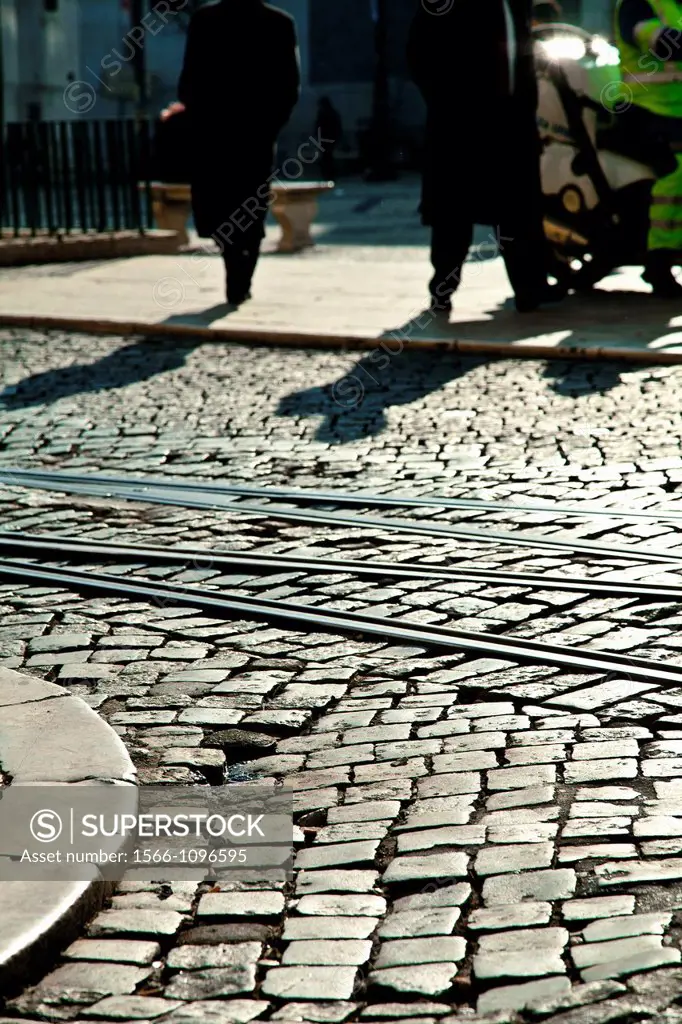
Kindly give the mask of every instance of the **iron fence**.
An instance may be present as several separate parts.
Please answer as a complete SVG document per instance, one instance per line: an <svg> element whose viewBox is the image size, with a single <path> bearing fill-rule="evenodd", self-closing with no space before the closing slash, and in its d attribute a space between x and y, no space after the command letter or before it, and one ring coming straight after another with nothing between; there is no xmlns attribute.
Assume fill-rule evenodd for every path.
<svg viewBox="0 0 682 1024"><path fill-rule="evenodd" d="M4 236L39 235L63 236L85 232L109 233L134 229L142 234L152 227L150 176L152 165L152 129L149 120L121 120L8 123L5 127L0 164L0 228Z"/></svg>

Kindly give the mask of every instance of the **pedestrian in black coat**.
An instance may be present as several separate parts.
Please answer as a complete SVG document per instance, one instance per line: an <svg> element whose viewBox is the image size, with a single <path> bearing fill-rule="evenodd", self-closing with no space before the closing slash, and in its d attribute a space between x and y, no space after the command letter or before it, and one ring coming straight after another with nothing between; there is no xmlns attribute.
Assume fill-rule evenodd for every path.
<svg viewBox="0 0 682 1024"><path fill-rule="evenodd" d="M288 121L299 95L300 80L295 25L291 16L259 0L221 0L198 10L190 21L183 68L179 85L179 98L186 108L190 143L192 199L195 225L200 237L213 237L222 249L227 272L227 301L239 305L250 296L250 287L264 233L277 136Z"/></svg>
<svg viewBox="0 0 682 1024"><path fill-rule="evenodd" d="M547 282L547 251L543 228L539 138L536 125L537 89L530 32L531 0L459 0L446 6L423 0L412 24L407 55L413 78L427 105L426 145L421 213L424 223L432 228L432 258L435 274L430 286L433 309L449 313L452 295L459 285L462 267L471 243L474 224L494 225L520 312L535 309L542 303L558 297Z"/></svg>

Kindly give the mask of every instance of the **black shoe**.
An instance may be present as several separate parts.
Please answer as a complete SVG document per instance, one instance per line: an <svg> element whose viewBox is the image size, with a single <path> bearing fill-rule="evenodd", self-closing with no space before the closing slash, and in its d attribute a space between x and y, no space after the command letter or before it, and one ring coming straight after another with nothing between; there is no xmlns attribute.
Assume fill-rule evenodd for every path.
<svg viewBox="0 0 682 1024"><path fill-rule="evenodd" d="M235 308L239 307L252 298L251 292L232 294L234 293L228 291L227 296L227 303Z"/></svg>
<svg viewBox="0 0 682 1024"><path fill-rule="evenodd" d="M529 313L537 311L543 305L558 303L566 297L566 290L559 285L551 285L547 284L539 289L526 292L521 292L516 295L516 308L518 313Z"/></svg>
<svg viewBox="0 0 682 1024"><path fill-rule="evenodd" d="M652 296L661 299L678 299L682 298L682 286L675 277L671 268L664 268L647 268L642 275L643 280L652 286Z"/></svg>

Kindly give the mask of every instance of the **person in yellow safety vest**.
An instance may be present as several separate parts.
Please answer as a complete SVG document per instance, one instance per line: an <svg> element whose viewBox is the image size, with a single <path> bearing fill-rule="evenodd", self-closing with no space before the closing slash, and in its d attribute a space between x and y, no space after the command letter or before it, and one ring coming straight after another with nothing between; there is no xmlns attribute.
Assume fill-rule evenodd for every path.
<svg viewBox="0 0 682 1024"><path fill-rule="evenodd" d="M622 81L619 108L621 112L629 108L628 117L632 117L632 130L641 130L653 140L666 139L675 153L676 170L666 176L658 179L653 186L647 261L643 277L653 288L654 296L665 298L682 298L682 286L675 277L673 268L682 264L682 3L677 0L618 0L616 12L616 43L620 52Z"/></svg>

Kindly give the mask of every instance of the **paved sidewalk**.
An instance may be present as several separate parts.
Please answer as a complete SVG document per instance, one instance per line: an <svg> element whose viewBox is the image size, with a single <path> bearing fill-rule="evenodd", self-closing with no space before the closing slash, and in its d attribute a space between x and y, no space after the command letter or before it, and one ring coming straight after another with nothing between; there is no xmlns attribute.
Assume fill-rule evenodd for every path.
<svg viewBox="0 0 682 1024"><path fill-rule="evenodd" d="M3 868L0 879L0 993L16 992L24 981L33 976L79 934L87 920L100 909L109 893L93 873L88 879L57 879L40 866L31 878L8 880L8 854L18 855L17 836L5 827L27 806L21 802L22 787L38 787L43 795L46 787L77 785L85 779L121 784L134 782L137 775L124 745L115 732L82 698L60 686L0 666L0 763L12 785L0 795L5 797L3 825Z"/></svg>
<svg viewBox="0 0 682 1024"><path fill-rule="evenodd" d="M275 254L277 228L269 228L265 254L256 276L253 300L237 312L225 315L222 265L217 251L197 247L187 254L0 271L0 319L9 324L111 329L124 333L178 332L302 344L376 343L383 338L399 337L406 345L444 344L504 354L564 355L577 350L641 360L682 361L682 318L674 305L651 301L635 267L612 276L590 297L573 297L556 309L521 318L515 313L502 261L494 256L487 229L477 231L480 253L470 262L451 325L442 326L424 311L429 268L426 230L417 223L417 186L410 180L390 187L352 184L323 202L317 230L318 248L295 256Z"/></svg>

